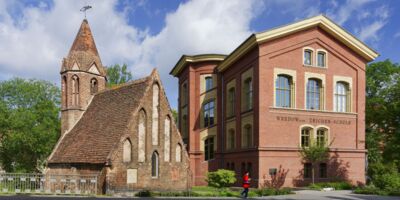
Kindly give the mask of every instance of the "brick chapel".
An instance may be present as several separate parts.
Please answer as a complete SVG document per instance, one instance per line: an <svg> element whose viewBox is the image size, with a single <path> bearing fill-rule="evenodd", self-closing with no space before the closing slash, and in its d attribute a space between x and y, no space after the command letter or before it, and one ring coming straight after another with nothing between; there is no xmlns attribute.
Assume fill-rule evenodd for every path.
<svg viewBox="0 0 400 200"><path fill-rule="evenodd" d="M206 173L221 168L225 168L235 171L239 180L245 171L249 171L253 187L262 185L276 175L281 167L285 172L285 186L300 186L311 182L312 165L301 158L300 154L301 148L308 148L313 141L317 145L329 145L330 159L316 164L316 182L326 181L347 180L354 184L365 183L366 156L365 139L365 79L366 64L374 60L379 54L324 15L319 15L287 25L251 35L228 55L211 54L193 55L183 55L169 73L179 79L179 99L178 106L180 131L187 146L195 185L204 185Z"/></svg>
<svg viewBox="0 0 400 200"><path fill-rule="evenodd" d="M102 188L103 194L107 190L125 191L140 190L183 190L187 188L189 169L188 157L184 144L175 124L167 98L159 76L156 70L146 77L123 84L113 88L106 88L107 77L98 52L87 20L85 19L82 23L67 57L63 59L61 69L62 100L61 107L61 136L48 160L46 174L54 175L61 174L98 175L98 188Z"/></svg>

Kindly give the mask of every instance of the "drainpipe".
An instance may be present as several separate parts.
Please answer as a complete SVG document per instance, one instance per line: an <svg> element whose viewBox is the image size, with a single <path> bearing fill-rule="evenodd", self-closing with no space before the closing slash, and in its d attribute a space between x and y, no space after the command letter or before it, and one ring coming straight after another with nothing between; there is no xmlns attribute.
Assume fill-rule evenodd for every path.
<svg viewBox="0 0 400 200"><path fill-rule="evenodd" d="M224 168L224 77L222 73L218 72L221 76L221 106L221 126L221 150L220 148L221 154L221 164L220 168Z"/></svg>

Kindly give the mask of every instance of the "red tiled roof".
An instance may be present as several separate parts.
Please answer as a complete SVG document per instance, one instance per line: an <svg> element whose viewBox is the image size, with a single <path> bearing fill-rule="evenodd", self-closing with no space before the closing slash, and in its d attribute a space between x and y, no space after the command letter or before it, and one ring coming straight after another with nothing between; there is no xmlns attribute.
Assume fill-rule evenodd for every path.
<svg viewBox="0 0 400 200"><path fill-rule="evenodd" d="M107 162L107 157L113 149L116 143L118 143L120 138L126 131L130 120L134 112L140 104L140 102L145 93L146 89L151 83L151 76L128 83L116 88L106 90L95 95L92 101L86 111L78 122L59 142L56 148L47 163L85 163L98 164Z"/></svg>

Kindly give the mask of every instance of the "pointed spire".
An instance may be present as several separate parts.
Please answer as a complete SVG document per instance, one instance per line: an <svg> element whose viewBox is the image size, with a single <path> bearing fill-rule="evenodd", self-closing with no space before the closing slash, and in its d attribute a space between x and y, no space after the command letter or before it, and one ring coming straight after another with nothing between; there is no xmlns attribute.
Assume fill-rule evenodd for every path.
<svg viewBox="0 0 400 200"><path fill-rule="evenodd" d="M75 66L79 66L79 71L85 71L98 74L102 76L106 76L106 72L103 66L98 52L96 46L88 21L84 19L77 34L70 50L67 57L63 61L62 67L61 69L61 73L67 70L77 70Z"/></svg>
<svg viewBox="0 0 400 200"><path fill-rule="evenodd" d="M74 51L83 51L92 53L96 56L99 56L98 53L93 37L90 27L88 23L87 19L84 19L77 34L72 46L70 50L70 53Z"/></svg>

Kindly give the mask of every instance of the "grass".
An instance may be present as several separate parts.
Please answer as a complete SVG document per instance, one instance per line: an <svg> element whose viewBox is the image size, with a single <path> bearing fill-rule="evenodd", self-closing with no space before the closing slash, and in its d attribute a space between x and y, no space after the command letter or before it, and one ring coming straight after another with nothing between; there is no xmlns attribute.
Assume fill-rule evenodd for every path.
<svg viewBox="0 0 400 200"><path fill-rule="evenodd" d="M242 190L236 189L227 188L219 189L207 186L194 186L190 192L159 192L147 191L143 191L137 194L137 196L144 197L154 197L159 196L170 197L182 196L205 197L239 197ZM248 196L251 197L278 195L292 194L293 192L288 188L278 190L270 189L250 189Z"/></svg>

